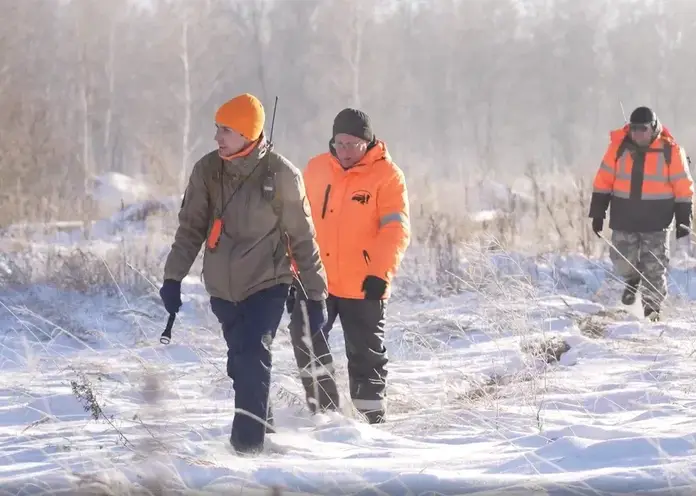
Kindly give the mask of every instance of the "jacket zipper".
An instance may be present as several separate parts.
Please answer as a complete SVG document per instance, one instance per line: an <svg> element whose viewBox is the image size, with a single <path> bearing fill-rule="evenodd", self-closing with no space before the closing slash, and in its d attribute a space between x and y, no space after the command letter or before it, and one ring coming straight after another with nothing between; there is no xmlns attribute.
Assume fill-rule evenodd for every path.
<svg viewBox="0 0 696 496"><path fill-rule="evenodd" d="M368 250L363 250L363 256L366 263L369 267L370 261L370 257L368 252L366 251Z"/></svg>
<svg viewBox="0 0 696 496"><path fill-rule="evenodd" d="M323 202L321 218L325 218L326 211L328 206L328 202L331 188L331 184L328 184L325 191L324 198L324 202Z"/></svg>

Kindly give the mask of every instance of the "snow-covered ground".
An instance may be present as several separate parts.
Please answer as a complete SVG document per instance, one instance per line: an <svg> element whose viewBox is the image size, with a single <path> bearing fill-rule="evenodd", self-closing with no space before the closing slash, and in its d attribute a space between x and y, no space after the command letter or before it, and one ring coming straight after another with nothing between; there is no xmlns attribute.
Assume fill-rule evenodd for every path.
<svg viewBox="0 0 696 496"><path fill-rule="evenodd" d="M0 293L0 488L13 494L57 493L61 488L102 487L105 494L122 494L140 487L166 486L165 493L268 493L268 487L278 486L287 494L535 494L635 494L643 490L664 494L696 494L696 318L693 313L692 261L684 260L669 273L672 293L663 323L649 323L640 318L637 306L626 310L615 305L620 290L611 281L607 261L593 262L580 257L559 257L544 261L493 253L463 261L463 292L431 301L397 300L390 304L387 337L390 356L388 424L371 427L356 418L345 395L342 415L311 417L306 410L286 328L282 328L274 345L273 398L278 433L269 435L267 454L249 458L236 457L227 444L233 413L233 392L225 371L225 345L195 271L185 284L185 304L175 324L171 345L158 343L166 318L154 286L135 293L114 284L111 291L92 292L71 284L5 284ZM331 335L342 392L347 393L344 351L340 326ZM0 258L0 272L12 269ZM403 286L415 283L404 275Z"/></svg>

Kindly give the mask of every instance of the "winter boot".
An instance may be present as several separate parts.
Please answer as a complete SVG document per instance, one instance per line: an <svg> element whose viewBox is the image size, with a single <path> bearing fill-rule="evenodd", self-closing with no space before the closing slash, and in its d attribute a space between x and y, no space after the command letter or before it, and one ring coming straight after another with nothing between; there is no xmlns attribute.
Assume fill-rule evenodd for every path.
<svg viewBox="0 0 696 496"><path fill-rule="evenodd" d="M629 306L634 304L636 300L636 295L638 287L640 283L640 279L639 278L635 279L630 279L625 281L626 286L623 293L621 301L625 305Z"/></svg>
<svg viewBox="0 0 696 496"><path fill-rule="evenodd" d="M264 445L252 446L246 446L248 445L241 446L235 443L232 437L230 437L230 443L235 452L237 456L242 457L253 457L260 456L264 451Z"/></svg>
<svg viewBox="0 0 696 496"><path fill-rule="evenodd" d="M265 433L267 434L272 433L276 433L273 412L273 410L269 401L268 410L268 411L265 429Z"/></svg>
<svg viewBox="0 0 696 496"><path fill-rule="evenodd" d="M368 412L361 412L369 424L381 424L386 422L386 417L384 411L370 411Z"/></svg>
<svg viewBox="0 0 696 496"><path fill-rule="evenodd" d="M653 322L656 322L660 320L660 312L659 308L655 308L653 305L647 304L644 307L644 317L648 319Z"/></svg>

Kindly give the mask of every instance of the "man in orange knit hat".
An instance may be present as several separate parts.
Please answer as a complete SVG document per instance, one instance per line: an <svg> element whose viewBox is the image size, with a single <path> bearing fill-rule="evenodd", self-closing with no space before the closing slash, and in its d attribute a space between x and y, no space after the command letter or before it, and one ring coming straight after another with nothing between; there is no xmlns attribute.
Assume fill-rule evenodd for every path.
<svg viewBox="0 0 696 496"><path fill-rule="evenodd" d="M347 107L336 115L328 151L311 159L304 171L304 175L322 259L326 268L330 296L327 300L329 322L322 332L315 332L307 339L303 313L294 306L292 293L289 299L288 309L291 313L290 329L295 355L309 408L313 411L335 410L340 404L334 376L333 359L328 346L328 334L336 318L340 319L345 340L350 392L353 405L371 424L385 422L387 365L388 359L384 339L387 301L391 293L391 283L398 270L410 240L409 200L403 172L393 161L384 142L375 138L368 115L359 110Z"/></svg>
<svg viewBox="0 0 696 496"><path fill-rule="evenodd" d="M181 280L186 277L204 242L203 275L206 289L211 297L211 309L221 324L228 349L227 370L235 391L235 413L230 440L237 453L255 453L263 449L265 434L272 430L269 397L271 362L270 348L281 320L293 275L289 252L302 275L302 282L308 296L307 311L312 329L321 329L326 321L327 280L315 237L315 232L301 172L285 158L273 151L263 132L265 115L261 101L249 94L242 94L222 105L215 114L217 150L209 152L195 164L186 189L179 214L179 226L164 268L164 282L160 292L166 311L175 315L181 307Z"/></svg>

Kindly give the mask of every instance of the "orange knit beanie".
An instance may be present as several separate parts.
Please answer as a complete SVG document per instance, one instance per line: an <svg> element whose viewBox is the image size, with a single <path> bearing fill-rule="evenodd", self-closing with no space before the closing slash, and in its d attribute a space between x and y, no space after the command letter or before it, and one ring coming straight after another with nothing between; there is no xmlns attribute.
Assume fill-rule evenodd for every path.
<svg viewBox="0 0 696 496"><path fill-rule="evenodd" d="M249 141L255 141L261 136L265 122L265 112L262 104L256 97L248 93L244 93L230 100L222 105L217 111L215 117L216 124L229 128L241 135Z"/></svg>

